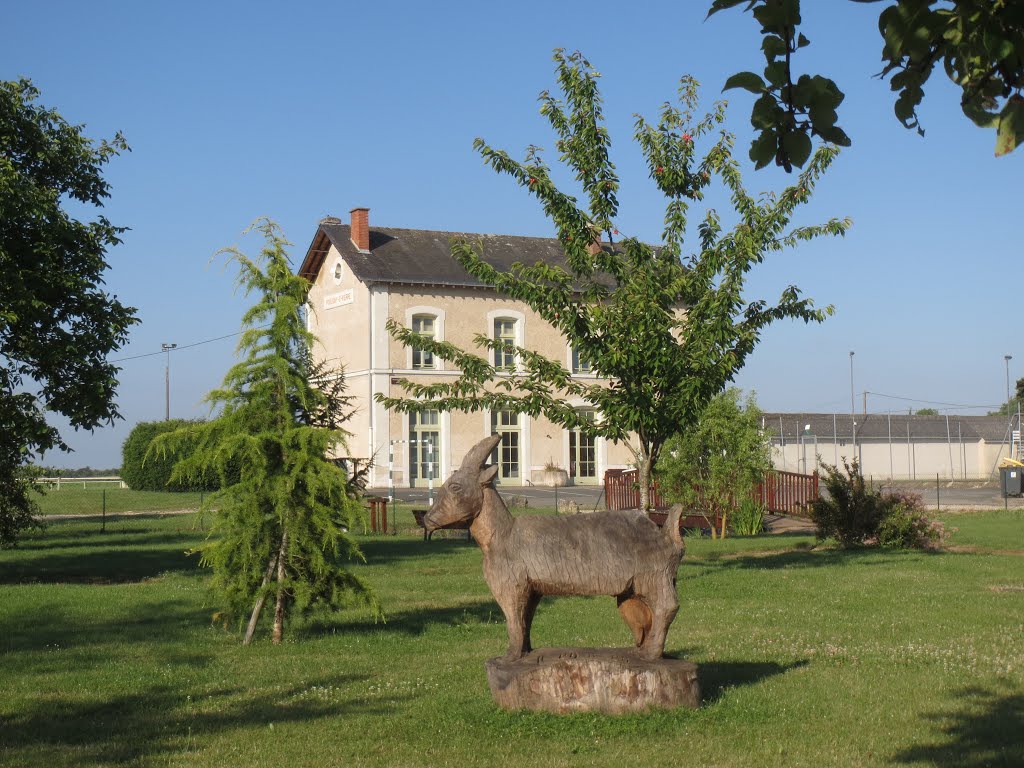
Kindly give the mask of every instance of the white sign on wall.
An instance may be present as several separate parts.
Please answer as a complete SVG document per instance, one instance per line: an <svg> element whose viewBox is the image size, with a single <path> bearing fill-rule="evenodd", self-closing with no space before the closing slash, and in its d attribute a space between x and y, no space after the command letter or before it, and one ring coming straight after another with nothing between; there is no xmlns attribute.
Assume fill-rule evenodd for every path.
<svg viewBox="0 0 1024 768"><path fill-rule="evenodd" d="M354 299L354 293L353 289L349 289L324 296L324 308L329 309L353 303Z"/></svg>

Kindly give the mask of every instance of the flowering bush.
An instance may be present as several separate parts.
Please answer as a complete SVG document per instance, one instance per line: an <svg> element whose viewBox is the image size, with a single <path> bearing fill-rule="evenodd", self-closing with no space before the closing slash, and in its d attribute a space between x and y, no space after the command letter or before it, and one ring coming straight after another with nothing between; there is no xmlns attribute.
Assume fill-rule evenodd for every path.
<svg viewBox="0 0 1024 768"><path fill-rule="evenodd" d="M843 460L843 469L825 464L824 484L829 498L819 498L812 503L810 513L818 539L834 538L844 547L881 545L885 547L911 549L940 549L945 540L946 535L941 522L933 521L928 517L920 495L897 491L882 493L868 489L855 459L851 464Z"/></svg>
<svg viewBox="0 0 1024 768"><path fill-rule="evenodd" d="M917 494L900 492L893 492L881 495L882 503L885 508L885 513L879 525L877 540L881 546L891 548L937 550L941 548L947 536L941 521L933 521L927 516L921 496Z"/></svg>

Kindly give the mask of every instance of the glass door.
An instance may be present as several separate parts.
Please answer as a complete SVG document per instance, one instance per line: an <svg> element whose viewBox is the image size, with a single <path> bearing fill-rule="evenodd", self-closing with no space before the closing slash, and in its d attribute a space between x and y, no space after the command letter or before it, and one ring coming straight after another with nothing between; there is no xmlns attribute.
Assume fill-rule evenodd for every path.
<svg viewBox="0 0 1024 768"><path fill-rule="evenodd" d="M439 425L440 419L438 410L428 410L418 413L411 413L409 417L409 475L411 487L427 487L431 478L433 478L435 487L439 485L441 438Z"/></svg>
<svg viewBox="0 0 1024 768"><path fill-rule="evenodd" d="M575 484L597 484L597 461L596 438L586 434L578 428L569 431L569 452L570 464L569 473L570 477ZM580 409L580 414L588 421L593 422L595 417L594 409Z"/></svg>
<svg viewBox="0 0 1024 768"><path fill-rule="evenodd" d="M491 413L491 423L492 433L500 434L502 439L491 456L491 461L499 467L498 479L502 482L508 482L514 484L521 484L520 454L520 415L509 411L497 411Z"/></svg>

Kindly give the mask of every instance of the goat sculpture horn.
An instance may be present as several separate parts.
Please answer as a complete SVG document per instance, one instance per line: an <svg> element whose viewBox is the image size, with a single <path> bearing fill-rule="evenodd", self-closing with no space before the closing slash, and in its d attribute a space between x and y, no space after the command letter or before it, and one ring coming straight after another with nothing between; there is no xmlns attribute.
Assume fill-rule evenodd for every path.
<svg viewBox="0 0 1024 768"><path fill-rule="evenodd" d="M486 463L490 454L501 440L500 434L494 434L476 444L466 455L462 464L462 469L478 469L483 467Z"/></svg>

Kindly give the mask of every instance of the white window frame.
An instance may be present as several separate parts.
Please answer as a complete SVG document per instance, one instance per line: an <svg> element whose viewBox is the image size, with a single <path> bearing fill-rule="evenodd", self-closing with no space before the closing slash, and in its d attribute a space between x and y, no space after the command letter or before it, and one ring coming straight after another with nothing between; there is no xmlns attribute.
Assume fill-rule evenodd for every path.
<svg viewBox="0 0 1024 768"><path fill-rule="evenodd" d="M501 308L492 310L487 313L487 325L486 336L490 339L494 339L494 324L496 320L505 319L514 320L515 345L520 348L525 347L525 316L523 312L510 308ZM521 365L520 357L517 353L514 358L514 370L502 370L498 373L514 374L520 369ZM494 352L493 348L490 352L490 361L493 366Z"/></svg>
<svg viewBox="0 0 1024 768"><path fill-rule="evenodd" d="M592 365L588 364L588 370L577 369L574 358L577 357L574 345L570 342L567 346L567 367L572 376L584 376L589 377L595 375L593 370Z"/></svg>
<svg viewBox="0 0 1024 768"><path fill-rule="evenodd" d="M432 306L421 305L408 308L405 313L405 327L412 329L414 317L420 315L432 316L434 320L434 341L445 341L445 313L443 309ZM435 355L433 361L435 365L431 368L413 368L413 347L406 347L406 370L421 372L433 372L445 370L445 361Z"/></svg>

